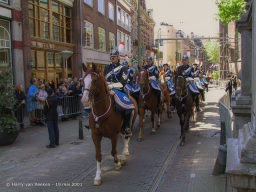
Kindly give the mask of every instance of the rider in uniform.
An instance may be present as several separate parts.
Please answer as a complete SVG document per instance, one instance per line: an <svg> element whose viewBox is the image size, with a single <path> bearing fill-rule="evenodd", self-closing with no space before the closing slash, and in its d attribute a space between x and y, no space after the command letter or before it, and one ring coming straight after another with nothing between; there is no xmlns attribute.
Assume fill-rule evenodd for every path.
<svg viewBox="0 0 256 192"><path fill-rule="evenodd" d="M149 80L152 80L157 82L159 78L159 73L158 69L156 65L154 65L152 57L148 57L147 60L147 70L149 74ZM161 108L160 107L161 101L161 91L157 91L157 109Z"/></svg>
<svg viewBox="0 0 256 192"><path fill-rule="evenodd" d="M105 67L104 71L104 75L106 78L108 86L110 89L115 88L117 88L116 85L119 84L118 87L119 88L120 88L119 83L121 83L122 85L121 91L124 92L124 86L126 85L128 78L128 71L126 66L120 64L119 56L119 52L118 50L114 50L110 55L111 63ZM125 136L131 136L132 134L130 127L131 117L132 113L130 112L126 114L124 113L122 113L123 121L123 132Z"/></svg>
<svg viewBox="0 0 256 192"><path fill-rule="evenodd" d="M195 71L192 67L188 65L189 61L187 60L189 59L187 55L184 55L182 60L183 64L182 65L178 67L178 69L182 69L183 71L183 75L186 77L190 77L192 76L191 72L192 70ZM199 96L196 96L195 99L196 107L198 112L202 111L201 110L199 107ZM200 70L198 69L199 74L200 74Z"/></svg>
<svg viewBox="0 0 256 192"><path fill-rule="evenodd" d="M201 72L199 68L198 67L198 63L193 63L193 67L189 75L189 77L192 77L193 79L197 77L200 78L201 76L200 72ZM199 97L198 95L195 99L196 107L198 112L202 111L201 110L199 106ZM199 90L202 95L203 99L204 102L205 100L204 90Z"/></svg>
<svg viewBox="0 0 256 192"><path fill-rule="evenodd" d="M166 64L163 64L163 69L165 74L165 78L172 82L173 74L173 73L169 68L169 67L168 63L164 63ZM174 112L175 106L175 96L172 96L171 109L172 112Z"/></svg>

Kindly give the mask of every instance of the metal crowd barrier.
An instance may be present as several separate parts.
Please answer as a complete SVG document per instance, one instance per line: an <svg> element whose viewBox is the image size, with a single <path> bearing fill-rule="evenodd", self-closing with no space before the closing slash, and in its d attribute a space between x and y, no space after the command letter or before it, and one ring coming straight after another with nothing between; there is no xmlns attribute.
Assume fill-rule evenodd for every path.
<svg viewBox="0 0 256 192"><path fill-rule="evenodd" d="M81 97L75 96L64 96L58 106L57 110L59 118L60 120L62 116L63 117L67 118L72 116L73 117L78 115L82 113L83 109L83 106L81 102ZM15 112L16 118L17 118L17 122L20 124L25 123L23 124L31 123L30 119L29 119L26 105L20 105ZM35 112L35 121L38 123L44 124L45 126L45 118L42 107L38 107L40 104L38 106L38 102L37 101L37 109L36 107ZM29 104L28 102L25 104Z"/></svg>
<svg viewBox="0 0 256 192"><path fill-rule="evenodd" d="M219 101L219 107L220 121L224 121L225 122L226 132L226 137L229 138L233 138L232 124L231 117L231 111L229 110L230 106L229 95L226 93Z"/></svg>

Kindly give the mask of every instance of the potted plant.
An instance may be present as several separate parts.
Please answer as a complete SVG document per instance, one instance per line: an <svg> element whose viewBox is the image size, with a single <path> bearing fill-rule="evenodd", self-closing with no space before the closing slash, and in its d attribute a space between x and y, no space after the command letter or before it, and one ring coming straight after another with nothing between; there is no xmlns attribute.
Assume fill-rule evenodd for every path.
<svg viewBox="0 0 256 192"><path fill-rule="evenodd" d="M12 144L15 140L17 137L19 133L19 129L17 125L17 121L14 112L16 108L16 101L14 93L14 87L12 83L12 78L13 74L12 73L12 69L4 69L0 71L0 146Z"/></svg>

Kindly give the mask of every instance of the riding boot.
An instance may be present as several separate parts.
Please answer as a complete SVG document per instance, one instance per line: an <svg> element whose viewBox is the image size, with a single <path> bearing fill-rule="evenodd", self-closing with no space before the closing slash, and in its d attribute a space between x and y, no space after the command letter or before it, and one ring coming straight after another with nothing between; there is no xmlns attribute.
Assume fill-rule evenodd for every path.
<svg viewBox="0 0 256 192"><path fill-rule="evenodd" d="M202 100L205 101L205 93L203 89L201 95L202 93Z"/></svg>
<svg viewBox="0 0 256 192"><path fill-rule="evenodd" d="M123 132L125 136L131 136L132 134L132 132L130 128L131 124L130 126L131 121L132 113L131 111L130 113L126 114L123 119L124 123L123 124L123 128L124 128Z"/></svg>
<svg viewBox="0 0 256 192"><path fill-rule="evenodd" d="M175 109L175 97L172 97L171 110L172 111L176 110Z"/></svg>
<svg viewBox="0 0 256 192"><path fill-rule="evenodd" d="M199 106L199 96L196 96L195 100L197 112L200 112L201 110Z"/></svg>

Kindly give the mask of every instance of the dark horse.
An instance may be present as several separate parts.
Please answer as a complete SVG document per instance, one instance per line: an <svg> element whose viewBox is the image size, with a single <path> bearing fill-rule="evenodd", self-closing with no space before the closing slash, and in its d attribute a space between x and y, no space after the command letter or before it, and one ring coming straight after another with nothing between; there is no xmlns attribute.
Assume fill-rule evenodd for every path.
<svg viewBox="0 0 256 192"><path fill-rule="evenodd" d="M182 75L183 71L180 69L178 69L176 76L175 88L176 90L176 100L175 98L176 104L176 108L178 116L179 116L181 129L181 134L180 136L181 140L180 145L183 146L185 145L185 132L189 130L189 120L191 116L192 118L194 111L194 101L193 97L194 97L189 89L186 79L186 77Z"/></svg>
<svg viewBox="0 0 256 192"><path fill-rule="evenodd" d="M101 70L97 68L93 62L92 69L88 69L84 66L85 77L83 78L84 88L84 92L81 101L85 107L91 106L91 111L89 119L89 125L91 129L92 137L95 147L96 153L97 167L96 176L94 179L94 185L101 185L101 162L102 158L101 153L101 141L103 137L109 138L111 140L112 146L111 154L114 158L115 166L115 170L120 170L121 166L126 163L126 155L129 155L128 145L130 138L126 136L122 135L124 143L124 147L121 158L121 164L119 161L117 154L117 150L118 134L122 132L122 116L120 111L116 110L113 95L109 90L106 83L106 78L102 74ZM131 125L130 129L132 130L134 122L136 118L138 111L136 101L132 98L130 98L133 103L135 107L133 112L133 116Z"/></svg>
<svg viewBox="0 0 256 192"><path fill-rule="evenodd" d="M160 118L162 111L162 109L157 109L157 95L155 90L151 87L149 79L149 75L146 69L141 68L139 72L136 74L135 78L136 84L139 84L140 86L140 92L138 100L139 112L140 120L139 125L140 131L137 140L138 141L140 142L142 140L142 136L143 124L144 120L145 110L150 110L151 112L151 118L152 128L151 133L156 133L154 119L156 111L158 114L158 118L157 127L159 127L161 122L160 123Z"/></svg>

